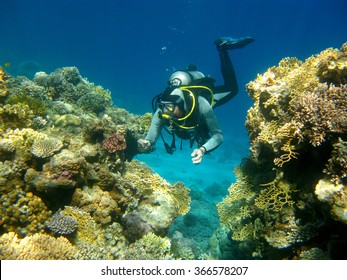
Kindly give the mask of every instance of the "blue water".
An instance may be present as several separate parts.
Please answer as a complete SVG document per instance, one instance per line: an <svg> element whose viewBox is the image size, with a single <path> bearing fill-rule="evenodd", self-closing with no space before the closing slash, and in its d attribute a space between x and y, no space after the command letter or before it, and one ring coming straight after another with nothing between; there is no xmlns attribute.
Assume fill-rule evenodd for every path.
<svg viewBox="0 0 347 280"><path fill-rule="evenodd" d="M214 154L204 159L204 165L195 169L190 162L190 150L179 151L173 156L166 155L159 142L158 149L153 155L139 156L169 180L190 180L190 183L202 179L206 180L204 187L226 181L225 190L234 179L231 171L248 152L248 139L244 124L247 110L252 104L245 89L246 83L254 79L258 73L263 73L267 68L277 64L283 57L294 56L303 59L328 47L340 47L347 39L347 0L293 0L289 1L267 0L245 0L241 1L225 0L178 0L174 1L136 0L0 0L0 64L11 62L7 69L12 75L27 75L31 78L36 71L51 72L58 68L66 66L76 66L84 78L111 91L114 105L125 108L132 113L141 114L151 111L151 98L164 89L170 73L175 69L185 68L189 63L195 63L202 72L215 78L218 84L222 83L217 53L213 41L220 36L251 36L255 38L255 42L243 49L235 50L230 53L236 69L240 88L239 94L229 103L216 110L224 132L226 141ZM204 179L205 169L222 171L223 175L213 172ZM159 160L170 164L157 164ZM178 165L182 169L174 169Z"/></svg>

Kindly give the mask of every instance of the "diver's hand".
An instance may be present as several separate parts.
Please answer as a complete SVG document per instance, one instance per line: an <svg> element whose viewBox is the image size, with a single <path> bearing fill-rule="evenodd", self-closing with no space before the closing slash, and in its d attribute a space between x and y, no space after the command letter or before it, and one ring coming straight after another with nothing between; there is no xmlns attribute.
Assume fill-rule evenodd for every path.
<svg viewBox="0 0 347 280"><path fill-rule="evenodd" d="M192 153L191 155L193 158L192 157L192 161L194 164L198 164L201 163L203 157L206 151L204 147L200 147L199 149L195 149Z"/></svg>
<svg viewBox="0 0 347 280"><path fill-rule="evenodd" d="M147 153L151 151L151 142L148 140L144 139L140 139L137 141L138 151L141 153Z"/></svg>

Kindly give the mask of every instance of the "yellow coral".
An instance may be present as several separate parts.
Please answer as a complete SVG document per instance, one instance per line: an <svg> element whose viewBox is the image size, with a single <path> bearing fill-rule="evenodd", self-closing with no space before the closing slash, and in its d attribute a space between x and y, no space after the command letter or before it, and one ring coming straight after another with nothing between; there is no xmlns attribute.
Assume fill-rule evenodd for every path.
<svg viewBox="0 0 347 280"><path fill-rule="evenodd" d="M244 241L248 239L251 239L254 235L254 227L252 223L248 223L250 224L240 225L238 225L235 230L234 230L232 235L232 239L236 241Z"/></svg>
<svg viewBox="0 0 347 280"><path fill-rule="evenodd" d="M176 182L173 186L173 187L169 189L169 193L173 196L173 204L177 210L179 214L184 215L190 210L190 204L191 200L190 195L190 190L187 188L185 186L182 182Z"/></svg>
<svg viewBox="0 0 347 280"><path fill-rule="evenodd" d="M19 104L14 104L12 105L8 104L2 107L0 118L0 120L4 123L5 127L14 128L19 128L30 127L32 123L32 119L34 118L34 114L33 112L28 105L21 103L17 103Z"/></svg>
<svg viewBox="0 0 347 280"><path fill-rule="evenodd" d="M121 258L127 260L169 260L173 258L170 252L171 247L171 243L169 239L156 236L154 233L148 233L139 240L132 244L122 253Z"/></svg>
<svg viewBox="0 0 347 280"><path fill-rule="evenodd" d="M101 230L98 224L96 224L90 214L76 207L67 206L60 212L66 216L70 216L77 220L78 224L78 228L77 228L75 241L77 246L82 246L85 244L89 244L95 246L102 246L106 243L104 237L101 233Z"/></svg>
<svg viewBox="0 0 347 280"><path fill-rule="evenodd" d="M189 193L189 189L186 188L183 183L175 183L173 186L164 179L158 174L153 172L153 170L143 163L135 160L134 160L128 164L128 170L121 179L122 181L125 180L126 185L130 184L132 188L136 188L139 194L147 194L147 195L155 193L165 196L167 200L171 202L170 204L175 206L179 214L186 214L189 210L190 198Z"/></svg>
<svg viewBox="0 0 347 280"><path fill-rule="evenodd" d="M72 260L78 258L78 252L68 240L64 237L55 238L48 235L44 234L37 233L31 236L28 236L23 239L19 239L15 233L11 232L5 234L0 237L0 250L2 253L2 259L13 260Z"/></svg>
<svg viewBox="0 0 347 280"><path fill-rule="evenodd" d="M39 232L43 233L45 226L45 222L50 218L52 214L47 207L39 197L30 192L25 192L18 186L16 186L7 193L2 193L0 199L0 203L3 207L0 207L0 216L2 220L2 226L4 230L9 231L13 231L23 236L34 233Z"/></svg>
<svg viewBox="0 0 347 280"><path fill-rule="evenodd" d="M264 211L274 211L278 212L282 210L284 206L292 206L294 203L291 197L291 193L295 191L294 186L290 184L282 179L278 180L275 179L273 182L262 185L266 187L266 188L260 191L259 196L255 200L255 205Z"/></svg>
<svg viewBox="0 0 347 280"><path fill-rule="evenodd" d="M234 229L241 224L243 220L251 216L251 211L248 206L247 203L254 197L255 193L252 189L248 181L247 177L242 174L239 168L235 168L235 173L237 176L237 181L229 187L229 194L223 200L223 201L217 204L218 213L220 218L221 224L227 228Z"/></svg>
<svg viewBox="0 0 347 280"><path fill-rule="evenodd" d="M81 189L76 189L73 196L72 200L72 204L79 207L88 213L92 213L93 219L97 222L101 224L107 224L111 222L114 215L121 212L115 200L111 196L109 192L101 190L98 186L93 186L92 188L88 187Z"/></svg>
<svg viewBox="0 0 347 280"><path fill-rule="evenodd" d="M5 82L9 77L4 69L5 68L0 67L0 98L5 97L8 95L8 88L6 84L5 83Z"/></svg>
<svg viewBox="0 0 347 280"><path fill-rule="evenodd" d="M324 141L324 130L341 130L341 124L345 114L343 110L339 111L339 104L343 102L345 89L341 86L340 95L332 94L333 89L323 89L324 82L339 84L347 82L347 69L346 65L347 57L346 53L330 48L317 55L310 57L303 62L295 58L285 58L280 61L278 66L269 68L263 75L258 75L255 80L247 84L247 91L254 101L254 105L248 112L246 123L252 142L252 150L255 157L259 154L260 143L269 144L277 157L274 164L280 166L298 156L295 151L298 145L308 137L311 144L316 146ZM285 155L277 155L279 150L285 151ZM340 117L332 117L337 110ZM322 121L318 122L320 117Z"/></svg>

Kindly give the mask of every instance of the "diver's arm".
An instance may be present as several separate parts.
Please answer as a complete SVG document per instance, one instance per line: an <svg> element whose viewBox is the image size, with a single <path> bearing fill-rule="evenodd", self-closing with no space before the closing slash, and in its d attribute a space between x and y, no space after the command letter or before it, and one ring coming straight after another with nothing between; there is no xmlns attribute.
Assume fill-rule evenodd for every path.
<svg viewBox="0 0 347 280"><path fill-rule="evenodd" d="M222 131L217 118L212 108L208 102L205 98L200 97L199 100L199 105L200 115L202 119L206 124L210 134L211 134L211 138L204 144L202 146L205 150L207 152L211 151L215 149L220 145L223 143L224 139Z"/></svg>
<svg viewBox="0 0 347 280"><path fill-rule="evenodd" d="M159 111L161 110L158 110L154 113L149 130L145 139L146 140L150 141L153 146L156 142L160 134L162 128L164 124L162 119L159 116Z"/></svg>
<svg viewBox="0 0 347 280"><path fill-rule="evenodd" d="M159 110L157 110L153 116L151 123L150 128L145 139L140 139L137 141L138 147L138 151L141 153L149 153L155 150L155 144L160 134L162 128L164 124L163 125L163 120L159 118Z"/></svg>

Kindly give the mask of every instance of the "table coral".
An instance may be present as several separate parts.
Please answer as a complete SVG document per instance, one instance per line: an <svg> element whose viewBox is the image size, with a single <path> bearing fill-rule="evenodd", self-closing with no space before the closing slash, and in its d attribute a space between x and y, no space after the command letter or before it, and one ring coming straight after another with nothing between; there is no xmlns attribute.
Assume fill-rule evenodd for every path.
<svg viewBox="0 0 347 280"><path fill-rule="evenodd" d="M45 139L35 140L32 146L31 153L36 156L42 158L46 158L51 156L55 153L59 151L63 146L63 142L58 139L52 138L49 138Z"/></svg>

